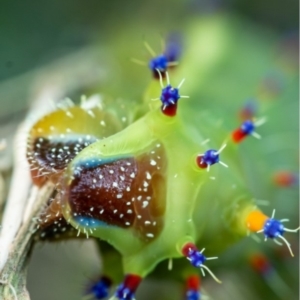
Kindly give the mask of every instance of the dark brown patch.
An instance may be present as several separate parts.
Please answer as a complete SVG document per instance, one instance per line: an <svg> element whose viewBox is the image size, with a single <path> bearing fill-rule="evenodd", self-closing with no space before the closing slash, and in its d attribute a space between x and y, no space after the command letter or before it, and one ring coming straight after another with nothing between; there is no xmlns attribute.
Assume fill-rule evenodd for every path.
<svg viewBox="0 0 300 300"><path fill-rule="evenodd" d="M73 238L77 236L77 232L74 227L73 227L67 222L62 214L61 209L60 200L53 195L54 197L49 200L45 209L39 217L39 229L36 235L37 240L42 240L55 241L64 239L69 238Z"/></svg>
<svg viewBox="0 0 300 300"><path fill-rule="evenodd" d="M157 236L163 225L163 219L166 203L166 181L165 177L166 167L166 158L164 148L159 144L146 153L134 158L121 158L114 161L87 167L84 162L76 166L70 186L66 186L69 181L69 177L65 177L62 185L63 189L64 197L70 204L72 216L76 218L85 217L101 221L111 225L124 228L132 226L143 239L151 240Z"/></svg>
<svg viewBox="0 0 300 300"><path fill-rule="evenodd" d="M135 214L133 204L131 201L132 193L127 191L127 187L132 187L134 180L130 175L137 172L137 166L134 158L127 158L118 160L91 168L86 169L83 165L79 174L75 175L68 192L68 197L73 215L92 218L103 221L108 224L123 227L128 227L132 225L135 218Z"/></svg>
<svg viewBox="0 0 300 300"><path fill-rule="evenodd" d="M74 135L74 137L67 137L69 136L63 138L59 137L50 139L43 137L39 137L34 140L31 146L31 149L28 149L27 154L27 158L30 164L31 168L31 175L34 183L40 186L45 182L46 178L48 178L55 174L55 178L57 178L58 173L64 169L73 159L80 151L98 139L91 137Z"/></svg>
<svg viewBox="0 0 300 300"><path fill-rule="evenodd" d="M40 229L37 234L37 239L39 240L56 241L73 238L78 238L76 229L69 224L68 224L66 220L62 217L63 218L59 218L52 223ZM82 237L85 238L87 237L82 235L78 237Z"/></svg>
<svg viewBox="0 0 300 300"><path fill-rule="evenodd" d="M138 164L138 174L136 182L134 207L137 215L134 226L139 233L144 239L149 241L157 237L163 226L163 220L166 204L166 168L167 164L165 152L161 144L156 144L160 147L156 146L147 153L144 154L137 158Z"/></svg>

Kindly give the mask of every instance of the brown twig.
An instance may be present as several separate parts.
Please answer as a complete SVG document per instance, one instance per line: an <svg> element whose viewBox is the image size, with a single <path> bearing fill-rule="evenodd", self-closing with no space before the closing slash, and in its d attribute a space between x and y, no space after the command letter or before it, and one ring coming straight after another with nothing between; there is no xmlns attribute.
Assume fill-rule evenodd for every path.
<svg viewBox="0 0 300 300"><path fill-rule="evenodd" d="M30 217L20 228L11 248L8 259L0 275L0 294L3 300L29 300L30 298L29 294L26 288L26 280L28 260L30 253L34 243L33 237L37 229L37 225L36 221L50 196L54 188L52 184L48 183L43 188L39 189L36 195L36 200L32 209L32 213Z"/></svg>

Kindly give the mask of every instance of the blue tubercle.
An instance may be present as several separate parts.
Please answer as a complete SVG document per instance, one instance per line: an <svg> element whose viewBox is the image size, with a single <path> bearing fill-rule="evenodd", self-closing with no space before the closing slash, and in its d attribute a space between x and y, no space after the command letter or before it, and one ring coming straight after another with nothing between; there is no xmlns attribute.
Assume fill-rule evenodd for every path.
<svg viewBox="0 0 300 300"><path fill-rule="evenodd" d="M190 262L193 266L198 268L199 267L204 264L204 263L207 259L203 254L195 249L190 249L187 257Z"/></svg>
<svg viewBox="0 0 300 300"><path fill-rule="evenodd" d="M215 164L219 162L219 154L218 150L210 149L211 150L207 150L202 157L202 161L208 165L212 165Z"/></svg>
<svg viewBox="0 0 300 300"><path fill-rule="evenodd" d="M164 107L165 106L175 105L180 98L179 91L179 89L178 88L174 88L169 84L164 88L163 87L162 91L160 99Z"/></svg>
<svg viewBox="0 0 300 300"><path fill-rule="evenodd" d="M167 57L163 54L158 56L157 56L150 60L149 64L149 68L154 72L156 72L158 70L162 73L166 72L168 66L168 62Z"/></svg>
<svg viewBox="0 0 300 300"><path fill-rule="evenodd" d="M143 278L138 275L131 274L127 274L123 282L117 289L114 297L120 300L132 300L135 298L134 295L136 290L142 279Z"/></svg>
<svg viewBox="0 0 300 300"><path fill-rule="evenodd" d="M282 223L280 221L271 218L266 221L263 229L264 235L269 238L275 238L279 236L282 236L285 231L284 232L284 227Z"/></svg>
<svg viewBox="0 0 300 300"><path fill-rule="evenodd" d="M174 62L178 61L181 55L182 51L182 42L181 35L179 34L173 33L168 37L166 45L166 48L164 52L169 62Z"/></svg>
<svg viewBox="0 0 300 300"><path fill-rule="evenodd" d="M201 293L199 291L189 290L188 290L186 294L186 300L200 300L201 298Z"/></svg>
<svg viewBox="0 0 300 300"><path fill-rule="evenodd" d="M255 126L253 122L249 120L246 121L242 123L244 124L241 125L241 129L243 133L248 135L254 132L255 128Z"/></svg>
<svg viewBox="0 0 300 300"><path fill-rule="evenodd" d="M249 111L250 111L254 114L258 109L258 105L257 100L253 98L254 99L248 99L246 103L245 104L244 108Z"/></svg>
<svg viewBox="0 0 300 300"><path fill-rule="evenodd" d="M295 229L291 229L284 227L283 222L285 222L289 220L287 219L278 220L274 219L275 214L275 210L273 210L272 217L266 220L262 229L257 232L263 232L265 236L265 241L268 238L274 239L276 243L281 245L277 240L276 242L276 238L280 238L287 246L290 252L291 256L294 256L290 244L282 235L286 232L298 232L300 228L300 227L299 227Z"/></svg>
<svg viewBox="0 0 300 300"><path fill-rule="evenodd" d="M92 295L96 299L105 299L109 294L109 289L112 283L110 279L107 277L104 276L102 277L92 285L90 287L88 290L88 293Z"/></svg>
<svg viewBox="0 0 300 300"><path fill-rule="evenodd" d="M205 261L215 259L217 259L217 257L210 257L208 258L202 254L205 249L201 251L199 251L195 244L191 243L188 243L183 246L182 250L182 254L186 257L193 266L197 268L201 268L201 270L204 277L205 275L203 269L207 270L214 279L219 283L221 283L221 281L213 274L209 268L204 265Z"/></svg>
<svg viewBox="0 0 300 300"><path fill-rule="evenodd" d="M123 284L119 286L115 294L115 297L116 295L117 299L122 300L133 300L134 298L134 293L130 290L131 289L127 287Z"/></svg>

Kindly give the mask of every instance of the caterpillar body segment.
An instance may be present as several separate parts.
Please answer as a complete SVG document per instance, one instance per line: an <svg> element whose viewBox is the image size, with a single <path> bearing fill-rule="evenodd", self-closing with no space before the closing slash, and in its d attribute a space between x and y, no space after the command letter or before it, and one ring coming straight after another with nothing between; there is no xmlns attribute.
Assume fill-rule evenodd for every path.
<svg viewBox="0 0 300 300"><path fill-rule="evenodd" d="M203 223L198 216L197 211L203 211L207 213L207 202L212 206L217 205L218 201L230 201L239 195L241 188L233 189L228 185L224 184L221 189L209 189L212 191L221 190L221 199L214 200L214 192L211 196L202 194L202 189L214 182L210 177L214 175L212 169L223 168L222 175L226 174L223 182L231 181L239 185L241 181L238 174L229 172L221 166L213 166L210 174L197 167L196 161L197 153L204 152L203 138L196 139L189 131L185 130L180 115L173 118L164 115L158 108L152 111L122 131L108 138L100 140L87 147L76 156L66 170L61 183L62 188L61 192L63 212L66 219L77 229L90 235L99 237L109 242L122 254L125 273L138 275L144 277L163 259L181 257L183 253L177 248L184 240L197 243L201 238ZM243 225L239 225L239 217L225 228L230 235L239 237L247 234L247 228ZM227 158L226 152L231 153L236 152L236 146L232 143L221 153L226 160L232 162L229 168L238 169L238 164L231 159ZM94 198L94 202L82 201L89 205L84 207L75 196L81 193L87 197ZM107 198L101 199L106 188L108 192ZM220 223L218 228L221 231L224 224ZM245 197L244 202L249 201L250 197ZM205 117L201 123L205 127ZM107 207L107 202L111 202L111 207ZM160 179L151 181L155 177ZM236 211L231 215L238 215ZM193 219L197 217L200 221ZM202 223L198 228L198 223Z"/></svg>

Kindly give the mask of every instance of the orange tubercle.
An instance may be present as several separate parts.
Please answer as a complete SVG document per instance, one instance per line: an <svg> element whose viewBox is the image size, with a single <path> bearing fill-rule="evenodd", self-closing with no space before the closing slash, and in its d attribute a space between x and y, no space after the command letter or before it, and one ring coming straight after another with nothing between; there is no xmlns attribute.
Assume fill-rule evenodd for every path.
<svg viewBox="0 0 300 300"><path fill-rule="evenodd" d="M249 230L253 232L256 232L263 229L265 223L269 217L265 215L260 211L258 210L254 210L249 213L246 219L246 225Z"/></svg>

